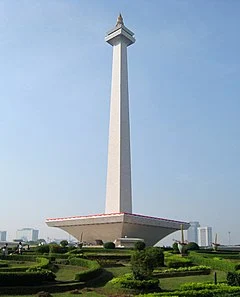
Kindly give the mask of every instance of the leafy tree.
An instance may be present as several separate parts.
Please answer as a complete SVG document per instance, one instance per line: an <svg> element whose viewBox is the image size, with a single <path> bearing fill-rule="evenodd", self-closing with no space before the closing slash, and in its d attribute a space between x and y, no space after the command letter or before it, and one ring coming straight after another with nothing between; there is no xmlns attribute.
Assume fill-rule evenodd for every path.
<svg viewBox="0 0 240 297"><path fill-rule="evenodd" d="M178 244L177 242L174 242L172 246L174 254L175 253L179 253Z"/></svg>
<svg viewBox="0 0 240 297"><path fill-rule="evenodd" d="M139 250L137 251L144 250L146 245L145 244L143 241L137 241L134 246L134 249Z"/></svg>
<svg viewBox="0 0 240 297"><path fill-rule="evenodd" d="M112 242L105 242L103 246L104 246L105 249L115 249L115 244Z"/></svg>
<svg viewBox="0 0 240 297"><path fill-rule="evenodd" d="M45 245L40 245L36 247L36 252L41 254L45 253L49 253L50 248L48 244L43 244Z"/></svg>
<svg viewBox="0 0 240 297"><path fill-rule="evenodd" d="M140 280L149 279L152 277L153 270L157 267L163 265L164 260L164 256L162 250L159 248L153 247L149 247L149 248L142 250L138 251L138 250L132 255L131 260L132 269L133 275L136 280Z"/></svg>
<svg viewBox="0 0 240 297"><path fill-rule="evenodd" d="M186 251L197 250L199 250L199 247L197 243L193 242L189 242L186 246L186 248L185 246Z"/></svg>
<svg viewBox="0 0 240 297"><path fill-rule="evenodd" d="M60 244L62 247L66 247L68 245L68 241L66 240L62 240L60 243Z"/></svg>
<svg viewBox="0 0 240 297"><path fill-rule="evenodd" d="M50 244L49 247L50 250L48 251L51 253L58 253L62 254L67 252L67 248L65 247L63 247L57 244Z"/></svg>

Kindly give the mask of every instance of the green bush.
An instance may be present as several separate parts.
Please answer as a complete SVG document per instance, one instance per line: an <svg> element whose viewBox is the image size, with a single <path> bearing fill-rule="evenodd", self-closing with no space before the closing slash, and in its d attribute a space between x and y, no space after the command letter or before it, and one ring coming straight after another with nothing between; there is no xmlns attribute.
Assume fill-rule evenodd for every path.
<svg viewBox="0 0 240 297"><path fill-rule="evenodd" d="M3 259L4 261L7 260L22 261L31 261L35 262L36 261L36 257L38 256L34 255L25 255L13 254L15 255L1 256L0 255L0 259Z"/></svg>
<svg viewBox="0 0 240 297"><path fill-rule="evenodd" d="M158 290L159 288L159 281L158 279L142 280L136 280L134 279L132 274L128 273L115 278L108 282L115 287L116 285L121 287L124 288L139 290L143 291L148 290Z"/></svg>
<svg viewBox="0 0 240 297"><path fill-rule="evenodd" d="M173 250L173 252L179 254L178 243L176 242L174 242L172 246Z"/></svg>
<svg viewBox="0 0 240 297"><path fill-rule="evenodd" d="M8 267L8 263L3 261L0 261L0 268L4 267Z"/></svg>
<svg viewBox="0 0 240 297"><path fill-rule="evenodd" d="M49 264L49 259L41 257L37 257L39 258L36 258L36 262L39 263L35 266L43 268L47 268Z"/></svg>
<svg viewBox="0 0 240 297"><path fill-rule="evenodd" d="M91 261L86 259L78 258L70 258L69 261L70 264L84 267L87 267L88 269L75 274L75 280L85 282L90 280L93 278L97 277L101 272L101 267L97 261Z"/></svg>
<svg viewBox="0 0 240 297"><path fill-rule="evenodd" d="M105 242L103 246L105 249L115 249L115 244L112 242Z"/></svg>
<svg viewBox="0 0 240 297"><path fill-rule="evenodd" d="M35 259L36 263L30 266L17 266L9 267L1 269L1 272L10 272L14 273L20 272L24 272L31 268L47 268L49 264L49 260L45 258L37 258Z"/></svg>
<svg viewBox="0 0 240 297"><path fill-rule="evenodd" d="M148 247L146 250L147 253L149 257L151 257L154 261L154 267L159 267L164 266L164 255L163 250L159 247Z"/></svg>
<svg viewBox="0 0 240 297"><path fill-rule="evenodd" d="M36 253L42 254L47 253L49 253L50 248L48 244L43 244L45 245L40 245L36 247Z"/></svg>
<svg viewBox="0 0 240 297"><path fill-rule="evenodd" d="M177 277L194 275L209 274L211 273L210 267L204 266L192 266L190 267L171 268L163 270L154 270L154 276L163 277Z"/></svg>
<svg viewBox="0 0 240 297"><path fill-rule="evenodd" d="M163 265L164 260L164 256L162 250L159 248L153 247L151 247L144 250L138 251L136 251L133 255L132 253L131 262L133 275L136 280L144 280L151 278L154 268L158 267Z"/></svg>
<svg viewBox="0 0 240 297"><path fill-rule="evenodd" d="M134 249L140 251L140 250L144 250L146 246L146 244L142 241L137 241L134 245Z"/></svg>
<svg viewBox="0 0 240 297"><path fill-rule="evenodd" d="M20 272L16 273L14 272L0 272L0 286L8 286L27 285L35 285L40 284L45 281L53 281L56 277L54 273L46 270L47 271L35 272Z"/></svg>
<svg viewBox="0 0 240 297"><path fill-rule="evenodd" d="M121 287L124 288L139 290L143 291L154 290L158 290L159 288L159 280L157 279L151 279L147 280L123 280L121 283Z"/></svg>
<svg viewBox="0 0 240 297"><path fill-rule="evenodd" d="M198 253L194 252L190 252L189 257L192 261L193 263L203 265L210 266L211 268L212 269L219 270L227 272L233 272L237 269L238 269L239 266L240 265L235 263L218 257L212 258L207 257L203 254Z"/></svg>
<svg viewBox="0 0 240 297"><path fill-rule="evenodd" d="M49 249L50 254L55 254L53 253L58 254L63 254L67 252L68 251L67 247L64 247L57 244L50 244Z"/></svg>
<svg viewBox="0 0 240 297"><path fill-rule="evenodd" d="M69 246L68 245L68 241L67 240L63 240L60 242L60 246L65 247Z"/></svg>
<svg viewBox="0 0 240 297"><path fill-rule="evenodd" d="M199 250L199 245L197 243L193 242L190 242L186 245L185 250L188 251Z"/></svg>
<svg viewBox="0 0 240 297"><path fill-rule="evenodd" d="M240 286L240 274L236 272L228 272L227 275L227 284L231 286Z"/></svg>
<svg viewBox="0 0 240 297"><path fill-rule="evenodd" d="M138 296L145 297L169 297L167 296L176 297L225 297L236 296L240 296L240 287L232 287L225 284L220 284L216 285L212 284L197 283L193 283L191 284L187 284L180 286L180 290L179 290L172 292L157 293L140 295Z"/></svg>
<svg viewBox="0 0 240 297"><path fill-rule="evenodd" d="M172 255L165 253L165 261L164 261L166 266L170 268L176 268L183 267L187 267L192 265L192 261L189 258L183 257L179 255ZM169 256L166 256L167 255Z"/></svg>

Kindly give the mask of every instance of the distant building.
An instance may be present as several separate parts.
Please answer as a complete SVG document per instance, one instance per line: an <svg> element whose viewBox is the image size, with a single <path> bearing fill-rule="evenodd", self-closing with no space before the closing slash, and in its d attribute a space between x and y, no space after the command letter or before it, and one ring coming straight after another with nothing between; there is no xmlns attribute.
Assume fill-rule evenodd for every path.
<svg viewBox="0 0 240 297"><path fill-rule="evenodd" d="M198 229L200 226L199 222L195 222L197 221L193 222L190 222L190 226L188 230L187 231L187 241L189 242L193 242L198 243Z"/></svg>
<svg viewBox="0 0 240 297"><path fill-rule="evenodd" d="M6 241L7 231L0 231L0 241Z"/></svg>
<svg viewBox="0 0 240 297"><path fill-rule="evenodd" d="M198 245L202 247L204 247L211 246L212 244L212 227L200 227L196 230L198 230Z"/></svg>
<svg viewBox="0 0 240 297"><path fill-rule="evenodd" d="M38 239L39 230L37 230L30 228L25 228L17 230L16 234L16 238L23 241L37 241Z"/></svg>

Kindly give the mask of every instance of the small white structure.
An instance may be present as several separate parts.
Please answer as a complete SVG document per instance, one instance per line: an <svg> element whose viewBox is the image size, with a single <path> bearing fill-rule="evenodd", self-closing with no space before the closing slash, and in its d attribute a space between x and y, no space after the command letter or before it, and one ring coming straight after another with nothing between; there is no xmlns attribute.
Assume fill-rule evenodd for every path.
<svg viewBox="0 0 240 297"><path fill-rule="evenodd" d="M114 242L116 246L116 247L133 248L135 246L136 242L142 241L143 243L144 241L144 239L138 238L129 238L125 236L126 237L116 239Z"/></svg>

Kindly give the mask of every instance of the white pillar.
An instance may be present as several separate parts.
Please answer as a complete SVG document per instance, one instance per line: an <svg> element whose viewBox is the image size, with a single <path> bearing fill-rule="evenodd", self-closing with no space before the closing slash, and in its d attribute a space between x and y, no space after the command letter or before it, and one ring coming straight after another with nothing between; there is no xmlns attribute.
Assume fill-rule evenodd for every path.
<svg viewBox="0 0 240 297"><path fill-rule="evenodd" d="M109 134L108 155L107 183L106 192L106 204L105 213L118 213L123 212L132 213L132 200L131 177L131 164L130 141L129 107L128 88L127 52L127 46L128 46L135 42L134 33L132 32L124 26L121 15L120 14L116 26L107 35L105 39L107 42L113 46L113 53L112 76L110 114Z"/></svg>

